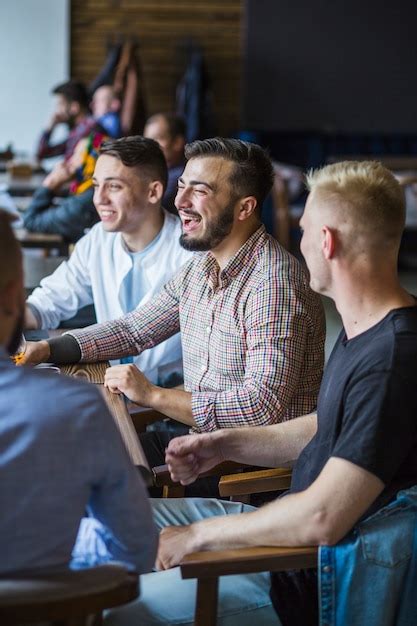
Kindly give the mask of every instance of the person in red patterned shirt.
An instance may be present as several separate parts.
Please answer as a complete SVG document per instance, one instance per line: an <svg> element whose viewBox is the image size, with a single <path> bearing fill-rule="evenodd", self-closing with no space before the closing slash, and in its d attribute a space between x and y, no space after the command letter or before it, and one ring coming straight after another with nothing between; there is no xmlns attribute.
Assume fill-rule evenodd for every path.
<svg viewBox="0 0 417 626"><path fill-rule="evenodd" d="M89 135L93 130L102 130L95 119L91 114L89 110L89 99L86 87L83 83L74 80L70 80L55 87L52 92L56 97L55 109L46 128L41 135L36 153L38 160L63 155L66 161L71 157L78 142ZM66 124L69 128L69 132L68 136L65 140L55 144L51 143L52 134L58 124Z"/></svg>

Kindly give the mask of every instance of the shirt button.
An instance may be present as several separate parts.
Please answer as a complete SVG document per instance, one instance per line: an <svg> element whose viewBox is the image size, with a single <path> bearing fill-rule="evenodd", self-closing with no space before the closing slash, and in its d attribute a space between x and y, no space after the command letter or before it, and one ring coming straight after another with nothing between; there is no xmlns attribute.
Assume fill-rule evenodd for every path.
<svg viewBox="0 0 417 626"><path fill-rule="evenodd" d="M329 573L332 572L332 567L328 565L325 565L323 568L323 572L325 573Z"/></svg>
<svg viewBox="0 0 417 626"><path fill-rule="evenodd" d="M211 330L211 328L212 327L208 326L206 328L206 333L209 334Z"/></svg>
<svg viewBox="0 0 417 626"><path fill-rule="evenodd" d="M203 364L200 369L201 369L201 372L205 372L206 368L205 364L204 366Z"/></svg>

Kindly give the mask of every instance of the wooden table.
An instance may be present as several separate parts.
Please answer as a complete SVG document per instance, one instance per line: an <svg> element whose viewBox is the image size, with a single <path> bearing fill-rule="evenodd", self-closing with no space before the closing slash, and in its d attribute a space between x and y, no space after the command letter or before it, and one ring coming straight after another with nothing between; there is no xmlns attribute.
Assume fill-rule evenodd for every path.
<svg viewBox="0 0 417 626"><path fill-rule="evenodd" d="M12 177L8 172L2 172L0 175L0 186L6 186L7 190L11 196L21 196L32 195L41 184L45 177L44 173L33 174L29 177Z"/></svg>
<svg viewBox="0 0 417 626"><path fill-rule="evenodd" d="M58 234L40 233L33 233L23 228L18 228L14 230L16 238L24 248L40 248L48 251L52 249L58 249L62 256L68 256L69 250L69 244L64 240L62 236Z"/></svg>
<svg viewBox="0 0 417 626"><path fill-rule="evenodd" d="M108 389L104 387L104 378L105 372L109 365L106 361L97 363L80 364L61 366L61 372L65 374L89 381L99 387L114 418L131 459L134 464L144 467L150 471L148 463L137 435L131 418L127 410L123 396L111 393Z"/></svg>

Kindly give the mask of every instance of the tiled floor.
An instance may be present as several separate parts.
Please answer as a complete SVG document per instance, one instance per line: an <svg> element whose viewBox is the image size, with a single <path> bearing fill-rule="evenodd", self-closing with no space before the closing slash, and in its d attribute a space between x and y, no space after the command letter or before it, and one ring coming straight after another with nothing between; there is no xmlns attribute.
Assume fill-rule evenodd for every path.
<svg viewBox="0 0 417 626"><path fill-rule="evenodd" d="M326 297L323 297L323 301L326 317L326 342L325 346L326 362L328 358L342 326L340 317L332 300ZM417 270L400 272L400 276L401 284L411 293L417 297Z"/></svg>

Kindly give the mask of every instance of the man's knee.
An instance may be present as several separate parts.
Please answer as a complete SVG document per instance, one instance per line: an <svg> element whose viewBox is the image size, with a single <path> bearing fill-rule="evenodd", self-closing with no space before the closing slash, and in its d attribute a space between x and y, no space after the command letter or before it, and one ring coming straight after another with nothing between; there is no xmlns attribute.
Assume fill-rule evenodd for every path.
<svg viewBox="0 0 417 626"><path fill-rule="evenodd" d="M159 529L169 526L187 525L210 517L234 514L238 514L255 510L254 507L237 502L231 502L208 498L153 498L151 501L155 523Z"/></svg>

